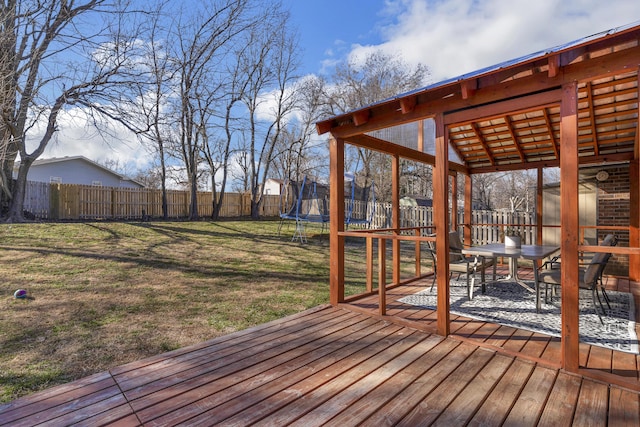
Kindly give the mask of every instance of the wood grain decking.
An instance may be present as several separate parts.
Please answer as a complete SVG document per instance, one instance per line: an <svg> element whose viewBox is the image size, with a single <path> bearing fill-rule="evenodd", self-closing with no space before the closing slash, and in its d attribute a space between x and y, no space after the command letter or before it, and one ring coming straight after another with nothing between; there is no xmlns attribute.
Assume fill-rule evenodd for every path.
<svg viewBox="0 0 640 427"><path fill-rule="evenodd" d="M403 308L392 301L404 291L399 287L389 292L390 316L383 318L362 312L368 303L364 301L354 308L325 306L189 347L136 362L22 398L0 407L0 424L20 426L77 424L82 426L123 425L165 426L170 425L262 425L266 426L363 425L539 425L640 425L640 395L635 391L584 376L572 375L553 367L560 343L548 337L475 321L454 320L457 335L447 338L402 323L409 322L413 325L428 324L432 314ZM627 358L585 346L585 362L595 369L614 370L637 379L637 365Z"/></svg>

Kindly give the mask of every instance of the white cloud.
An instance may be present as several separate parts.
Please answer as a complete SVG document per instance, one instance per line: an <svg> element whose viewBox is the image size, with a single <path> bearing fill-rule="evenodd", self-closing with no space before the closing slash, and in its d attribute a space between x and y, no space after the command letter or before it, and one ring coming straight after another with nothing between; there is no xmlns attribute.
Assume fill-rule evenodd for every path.
<svg viewBox="0 0 640 427"><path fill-rule="evenodd" d="M403 58L411 64L423 63L431 69L433 83L440 81L613 28L640 20L640 8L638 0L618 0L612 1L590 0L385 0L385 7L380 13L379 27L374 30L382 34L384 42L378 45L360 45L351 40L336 40L322 64L322 72L334 67L346 53L363 58L368 50L379 49L392 54L401 53ZM59 116L57 133L41 158L81 155L101 163L110 158L135 169L143 168L152 158L133 134L117 124L112 125L111 136L99 134L82 109L70 109ZM272 116L273 94L265 94L265 103L261 107L260 118ZM33 143L45 130L41 127L28 135L28 146L33 148Z"/></svg>
<svg viewBox="0 0 640 427"><path fill-rule="evenodd" d="M134 134L122 126L116 123L110 123L108 132L99 132L91 121L83 108L72 108L61 111L58 117L57 126L58 130L55 134L40 158L45 158L71 156L83 156L99 163L104 163L106 159L115 160L122 165L128 165L127 169L142 169L150 163L151 156L140 143ZM27 152L32 152L35 148L44 134L45 124L40 122L32 131L27 134Z"/></svg>
<svg viewBox="0 0 640 427"><path fill-rule="evenodd" d="M413 64L421 62L430 68L434 82L457 76L613 28L629 24L640 19L640 8L638 0L603 1L599 0L545 0L541 1L521 0L428 0L388 0L386 11L396 14L396 22L380 30L386 41L377 46L354 45L350 55L359 55L371 49L381 49L389 53L401 53L406 61Z"/></svg>

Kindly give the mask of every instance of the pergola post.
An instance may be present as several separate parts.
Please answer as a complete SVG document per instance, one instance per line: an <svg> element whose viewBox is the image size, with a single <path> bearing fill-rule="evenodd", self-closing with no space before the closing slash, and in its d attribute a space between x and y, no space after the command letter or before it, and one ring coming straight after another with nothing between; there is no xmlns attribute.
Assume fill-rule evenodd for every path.
<svg viewBox="0 0 640 427"><path fill-rule="evenodd" d="M329 144L330 152L330 303L334 306L344 301L344 236L337 234L344 231L344 140L335 138L330 138Z"/></svg>
<svg viewBox="0 0 640 427"><path fill-rule="evenodd" d="M579 232L578 144L578 95L576 82L572 82L563 86L560 110L560 164L561 192L560 214L561 234L561 255L562 259L561 276L562 289L561 304L561 346L562 366L566 371L577 372L579 367L579 314L578 303L579 293L578 254Z"/></svg>
<svg viewBox="0 0 640 427"><path fill-rule="evenodd" d="M640 247L640 170L640 159L636 158L630 162L629 172L630 176L630 210L629 247ZM629 279L635 281L640 281L640 256L636 254L629 254Z"/></svg>
<svg viewBox="0 0 640 427"><path fill-rule="evenodd" d="M543 168L538 168L537 171L536 199L536 244L543 244L543 187L544 183L543 176Z"/></svg>
<svg viewBox="0 0 640 427"><path fill-rule="evenodd" d="M450 333L449 262L449 238L448 233L450 229L449 223L448 180L448 138L447 131L442 114L437 114L435 118L435 163L433 173L433 196L434 222L436 234L436 256L438 261L436 267L437 289L437 330L439 335L446 336Z"/></svg>
<svg viewBox="0 0 640 427"><path fill-rule="evenodd" d="M400 219L400 156L395 153L392 157L392 226L395 235L399 235L401 222ZM400 284L400 241L397 239L392 239L392 246L393 278L393 284Z"/></svg>
<svg viewBox="0 0 640 427"><path fill-rule="evenodd" d="M458 206L457 202L458 196L457 173L453 173L451 176L451 216L450 218L452 230L458 231L458 220L457 216Z"/></svg>
<svg viewBox="0 0 640 427"><path fill-rule="evenodd" d="M640 247L640 152L640 120L636 125L636 134L634 150L634 157L630 164L629 172L630 184L630 206L629 247ZM634 254L629 254L629 280L640 281L640 255ZM637 77L637 87L640 88L640 71ZM638 103L637 112L640 118L640 103Z"/></svg>
<svg viewBox="0 0 640 427"><path fill-rule="evenodd" d="M472 245L472 220L473 198L472 193L473 185L473 181L471 175L467 174L463 176L465 180L464 195L464 231L463 229L464 237L464 242L468 245Z"/></svg>

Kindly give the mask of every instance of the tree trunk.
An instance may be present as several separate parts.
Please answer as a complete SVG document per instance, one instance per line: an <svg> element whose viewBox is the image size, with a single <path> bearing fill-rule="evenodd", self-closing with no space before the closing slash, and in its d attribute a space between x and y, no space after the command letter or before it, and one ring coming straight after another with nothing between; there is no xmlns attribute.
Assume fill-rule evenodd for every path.
<svg viewBox="0 0 640 427"><path fill-rule="evenodd" d="M213 194L214 198L214 206L212 214L212 216L214 220L218 220L220 217L220 213L223 202L224 194L224 189L221 189L219 194L220 195L216 196L216 193Z"/></svg>
<svg viewBox="0 0 640 427"><path fill-rule="evenodd" d="M257 201L255 201L252 197L251 202L251 218L255 220L256 220L260 219L260 215L261 199Z"/></svg>
<svg viewBox="0 0 640 427"><path fill-rule="evenodd" d="M191 196L189 214L189 219L194 220L198 219L198 212L197 189L197 183L194 178L191 183L190 190Z"/></svg>
<svg viewBox="0 0 640 427"><path fill-rule="evenodd" d="M162 143L160 143L159 148L161 168L161 180L162 202L162 218L166 221L168 218L168 204L166 182L166 166L164 156L164 147Z"/></svg>
<svg viewBox="0 0 640 427"><path fill-rule="evenodd" d="M4 217L8 214L11 202L14 184L13 183L12 174L14 162L7 159L2 159L2 165L0 171L0 217Z"/></svg>
<svg viewBox="0 0 640 427"><path fill-rule="evenodd" d="M14 223L24 222L25 221L23 212L26 189L27 177L28 171L33 161L29 159L24 159L20 164L17 179L13 182L12 197L9 205L9 209L7 215L7 222Z"/></svg>

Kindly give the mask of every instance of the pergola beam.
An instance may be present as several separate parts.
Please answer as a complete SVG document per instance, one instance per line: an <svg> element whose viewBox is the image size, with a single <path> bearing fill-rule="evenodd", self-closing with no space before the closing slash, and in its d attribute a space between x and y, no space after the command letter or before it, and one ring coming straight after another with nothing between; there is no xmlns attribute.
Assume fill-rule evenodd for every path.
<svg viewBox="0 0 640 427"><path fill-rule="evenodd" d="M489 147L484 139L482 134L476 123L471 123L471 126L474 133L476 137L479 141L489 161L492 166L495 166L496 163L494 158Z"/></svg>
<svg viewBox="0 0 640 427"><path fill-rule="evenodd" d="M435 165L435 156L405 147L394 144L368 135L359 135L348 138L347 142L354 145L385 153L396 153L401 157L432 165ZM450 170L467 174L469 171L465 166L451 162L449 166Z"/></svg>
<svg viewBox="0 0 640 427"><path fill-rule="evenodd" d="M470 80L463 80L461 83L461 91L462 99L467 99L472 98L475 94L477 90L478 86L478 81L477 79L474 79Z"/></svg>
<svg viewBox="0 0 640 427"><path fill-rule="evenodd" d="M445 121L446 125L458 126L481 120L488 120L494 118L499 118L509 114L513 115L518 113L551 106L558 105L561 98L561 89L555 89L547 91L492 103L487 105L478 106L446 114Z"/></svg>
<svg viewBox="0 0 640 427"><path fill-rule="evenodd" d="M526 157L522 148L520 144L517 136L513 128L513 126L510 119L508 115L505 118L505 123L512 140L513 140L514 146L520 158L521 162L525 162L526 158Z"/></svg>
<svg viewBox="0 0 640 427"><path fill-rule="evenodd" d="M410 112L403 112L400 104L402 97L377 104L368 108L371 112L368 122L357 126L351 121L350 115L336 117L326 121L320 122L316 125L319 134L331 131L335 137L347 138L358 134L407 123L426 118L440 112L444 113L492 103L506 99L520 97L533 93L559 88L565 83L575 81L586 81L595 76L603 77L626 73L637 69L640 56L640 45L607 54L605 62L601 57L589 58L563 66L561 73L554 77L542 76L538 73L512 80L498 82L493 74L476 77L479 86L472 98L463 99L459 89L461 81L429 90L429 96L419 94L411 94L418 102Z"/></svg>
<svg viewBox="0 0 640 427"><path fill-rule="evenodd" d="M550 142L552 145L553 150L556 158L558 159L560 158L560 154L557 141L553 130L553 126L550 119L548 109L544 107L543 111L545 123L547 127L547 131L550 138Z"/></svg>
<svg viewBox="0 0 640 427"><path fill-rule="evenodd" d="M560 70L561 65L560 62L560 56L558 55L553 55L548 58L548 76L552 78L557 76Z"/></svg>
<svg viewBox="0 0 640 427"><path fill-rule="evenodd" d="M519 163L507 164L500 164L495 166L479 167L468 171L472 174L513 171L527 169L560 167L562 161L556 160L550 160L548 161L530 162L526 164ZM616 154L603 155L595 157L580 157L579 160L580 165L596 164L603 163L609 163L624 162L633 160L633 153L620 153Z"/></svg>

